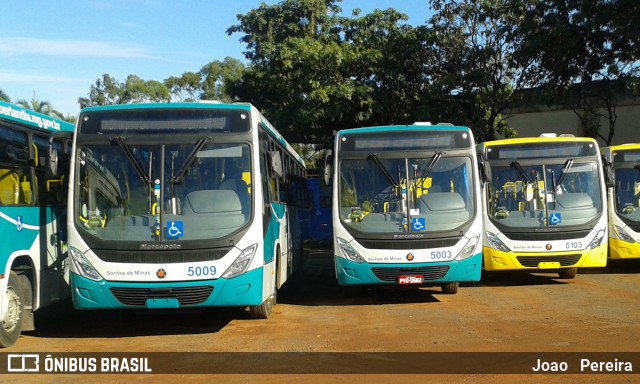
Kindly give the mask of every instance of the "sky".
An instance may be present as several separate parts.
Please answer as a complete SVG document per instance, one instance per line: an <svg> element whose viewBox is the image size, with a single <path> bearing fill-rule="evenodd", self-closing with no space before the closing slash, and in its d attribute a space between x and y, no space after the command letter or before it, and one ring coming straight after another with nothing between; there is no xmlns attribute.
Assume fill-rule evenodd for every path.
<svg viewBox="0 0 640 384"><path fill-rule="evenodd" d="M241 34L226 35L226 29L238 23L237 15L246 13L262 4L260 0L111 0L22 0L18 1L3 1L0 7L0 87L13 101L34 99L48 102L65 116L75 116L79 113L78 97L87 97L91 86L105 73L123 83L129 74L133 74L145 80L162 81L171 76L179 76L188 71L198 72L206 63L230 57L246 62L243 53L247 47L239 41ZM431 14L427 0L344 0L338 4L346 15L351 15L351 9L360 8L363 15L377 9L393 8L409 16L408 23L415 26L424 24ZM281 1L265 0L270 6Z"/></svg>

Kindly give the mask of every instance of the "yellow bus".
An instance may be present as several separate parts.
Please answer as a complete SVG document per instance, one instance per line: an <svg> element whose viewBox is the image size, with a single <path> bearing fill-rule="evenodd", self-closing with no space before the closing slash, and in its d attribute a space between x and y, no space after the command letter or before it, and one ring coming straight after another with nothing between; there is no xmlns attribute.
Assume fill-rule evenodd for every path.
<svg viewBox="0 0 640 384"><path fill-rule="evenodd" d="M609 226L609 258L614 259L621 259L640 258L640 210L640 144L627 144L602 148L602 155L605 163L607 180L608 194Z"/></svg>
<svg viewBox="0 0 640 384"><path fill-rule="evenodd" d="M486 142L478 145L478 151L483 169L483 204L484 216L483 267L486 271L523 270L559 273L560 278L574 278L578 268L607 266L607 207L602 163L597 142L590 138L579 138L546 134L540 137L509 139Z"/></svg>

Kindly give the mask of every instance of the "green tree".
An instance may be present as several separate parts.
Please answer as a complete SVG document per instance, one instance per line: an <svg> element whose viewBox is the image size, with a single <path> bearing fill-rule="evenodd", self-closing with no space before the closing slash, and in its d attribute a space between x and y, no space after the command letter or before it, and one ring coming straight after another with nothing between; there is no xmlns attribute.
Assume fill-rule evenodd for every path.
<svg viewBox="0 0 640 384"><path fill-rule="evenodd" d="M29 101L22 99L17 101L16 104L17 105L30 110L49 116L56 118L63 119L64 117L62 113L54 109L50 102L37 100L38 99L34 98Z"/></svg>
<svg viewBox="0 0 640 384"><path fill-rule="evenodd" d="M504 112L510 105L515 94L527 85L525 74L529 65L526 60L516 60L513 46L509 43L510 34L520 15L517 11L508 7L507 0L432 0L431 5L436 12L428 24L426 49L429 53L425 66L427 70L426 75L430 84L430 92L423 110L423 115L434 116L436 120L471 126L478 141L493 139L496 135L513 136L516 132L509 127Z"/></svg>
<svg viewBox="0 0 640 384"><path fill-rule="evenodd" d="M10 97L6 94L4 90L0 89L0 100L7 102L11 102L11 101Z"/></svg>
<svg viewBox="0 0 640 384"><path fill-rule="evenodd" d="M232 102L233 100L227 90L227 84L238 81L245 70L245 65L239 60L227 56L223 61L213 61L203 66L199 72L185 72L179 77L173 76L164 80L164 85L169 89L171 94L174 99L182 101L213 100L217 100L225 102Z"/></svg>
<svg viewBox="0 0 640 384"><path fill-rule="evenodd" d="M104 74L101 79L97 79L95 83L91 87L89 93L89 97L77 99L82 109L83 108L90 106L150 102L166 102L170 101L170 93L169 88L159 81L153 80L146 81L135 75L129 75L124 83L119 82L108 74Z"/></svg>
<svg viewBox="0 0 640 384"><path fill-rule="evenodd" d="M241 24L228 28L228 34L243 33L241 40L248 46L244 56L252 63L238 81L228 85L230 95L254 103L274 122L290 141L329 144L334 130L366 125L411 120L411 105L415 104L416 92L419 82L418 60L410 55L417 45L412 27L400 24L408 17L391 9L383 11L377 10L360 18L358 9L351 18L340 16L339 0L287 0L272 6L264 4L246 14L237 16Z"/></svg>
<svg viewBox="0 0 640 384"><path fill-rule="evenodd" d="M103 74L102 78L97 79L95 83L90 88L89 94L87 98L79 98L78 102L81 108L92 106L111 105L124 103L123 92L124 94L123 86L114 78L107 74Z"/></svg>
<svg viewBox="0 0 640 384"><path fill-rule="evenodd" d="M591 123L587 130L594 137L599 137L609 146L615 133L616 109L621 90L632 91L637 88L640 65L640 46L638 38L637 27L640 22L640 3L633 0L534 0L523 3L513 0L511 7L524 9L523 18L514 31L513 40L519 58L533 58L536 71L530 72L530 83L545 86L554 95L567 97L569 93L577 92L574 84L581 84L578 94L570 105L579 116L596 114L609 121L605 128L601 126L596 130Z"/></svg>

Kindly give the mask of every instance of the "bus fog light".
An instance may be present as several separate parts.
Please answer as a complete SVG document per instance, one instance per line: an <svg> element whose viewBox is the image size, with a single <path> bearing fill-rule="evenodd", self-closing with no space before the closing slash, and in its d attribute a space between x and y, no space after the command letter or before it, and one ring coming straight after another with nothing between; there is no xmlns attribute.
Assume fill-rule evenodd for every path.
<svg viewBox="0 0 640 384"><path fill-rule="evenodd" d="M464 247L458 254L455 259L456 260L463 260L468 258L472 256L473 255L477 245L480 237L479 235L475 235L470 239L469 240Z"/></svg>
<svg viewBox="0 0 640 384"><path fill-rule="evenodd" d="M236 259L222 275L222 278L230 279L235 277L245 272L249 267L258 247L258 244L254 244L242 250L242 252Z"/></svg>
<svg viewBox="0 0 640 384"><path fill-rule="evenodd" d="M359 254L347 241L341 238L336 237L340 249L344 257L349 260L358 263L363 263L367 261L361 256Z"/></svg>
<svg viewBox="0 0 640 384"><path fill-rule="evenodd" d="M69 247L69 254L77 272L82 276L91 280L98 281L103 279L103 278L80 251L73 247Z"/></svg>
<svg viewBox="0 0 640 384"><path fill-rule="evenodd" d="M603 228L597 232L594 238L589 244L587 247L588 251L589 250L593 249L599 246L602 242L605 236L605 229Z"/></svg>
<svg viewBox="0 0 640 384"><path fill-rule="evenodd" d="M634 243L636 242L634 238L629 235L622 227L615 225L613 225L614 231L618 239L628 243Z"/></svg>

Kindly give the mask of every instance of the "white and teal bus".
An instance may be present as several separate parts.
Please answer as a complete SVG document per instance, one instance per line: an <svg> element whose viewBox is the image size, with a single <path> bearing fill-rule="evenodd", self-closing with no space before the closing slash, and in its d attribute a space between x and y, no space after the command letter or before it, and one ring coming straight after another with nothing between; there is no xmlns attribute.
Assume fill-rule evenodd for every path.
<svg viewBox="0 0 640 384"><path fill-rule="evenodd" d="M602 154L607 168L608 200L609 224L609 259L635 259L640 258L640 144L635 143L602 148Z"/></svg>
<svg viewBox="0 0 640 384"><path fill-rule="evenodd" d="M35 326L33 312L51 303L69 296L68 282L65 278L66 248L64 232L66 228L66 184L73 125L5 102L0 102L0 231L3 237L0 247L0 316L2 323L0 330L0 347L7 347L14 344L23 330L33 330Z"/></svg>
<svg viewBox="0 0 640 384"><path fill-rule="evenodd" d="M478 145L478 153L484 160L484 195L485 227L483 268L487 271L517 270L535 272L557 272L560 278L570 279L575 277L579 268L607 266L607 207L602 163L597 143L594 139L581 137L558 137L552 133L544 136L490 141Z"/></svg>
<svg viewBox="0 0 640 384"><path fill-rule="evenodd" d="M277 291L299 266L302 247L300 232L303 211L297 208L307 204L304 161L255 107L241 103L200 102L196 103L140 104L93 107L81 110L73 147L69 193L69 224L70 276L73 302L76 309L189 309L220 306L248 306L253 317L266 318L271 314Z"/></svg>
<svg viewBox="0 0 640 384"><path fill-rule="evenodd" d="M441 286L443 293L455 294L461 281L479 281L481 273L481 241L482 219L480 205L478 169L472 132L468 127L417 123L412 125L357 128L339 131L336 136L333 157L333 218L335 269L338 283L347 288L351 286L407 284Z"/></svg>

